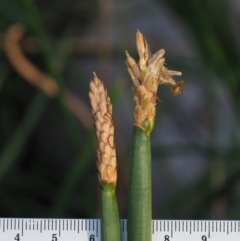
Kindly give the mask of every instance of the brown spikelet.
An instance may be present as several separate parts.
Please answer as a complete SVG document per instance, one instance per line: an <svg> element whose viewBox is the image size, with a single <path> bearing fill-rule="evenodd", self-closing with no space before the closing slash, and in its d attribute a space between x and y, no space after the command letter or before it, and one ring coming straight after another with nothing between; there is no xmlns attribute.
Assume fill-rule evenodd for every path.
<svg viewBox="0 0 240 241"><path fill-rule="evenodd" d="M154 124L154 120L156 113L155 107L157 98L157 93L158 85L163 84L168 84L172 85L172 94L177 95L182 92L183 80L177 83L173 80L172 75L181 76L181 72L169 70L164 66L165 59L163 58L165 51L161 49L152 55L149 47L145 38L138 29L136 36L136 43L138 52L140 58L138 63L126 52L126 62L129 73L133 83L134 97L134 102L135 106L134 115L135 122L134 124L142 129L148 134L150 134L152 130ZM146 128L146 122L148 123Z"/></svg>
<svg viewBox="0 0 240 241"><path fill-rule="evenodd" d="M98 142L97 158L97 162L98 176L100 184L103 182L105 183L112 184L116 185L117 177L117 163L115 146L114 139L114 127L112 117L112 106L110 102L110 98L109 98L102 82L98 78L94 72L94 79L90 83L90 89L89 96L92 108L92 113L95 124L97 140Z"/></svg>

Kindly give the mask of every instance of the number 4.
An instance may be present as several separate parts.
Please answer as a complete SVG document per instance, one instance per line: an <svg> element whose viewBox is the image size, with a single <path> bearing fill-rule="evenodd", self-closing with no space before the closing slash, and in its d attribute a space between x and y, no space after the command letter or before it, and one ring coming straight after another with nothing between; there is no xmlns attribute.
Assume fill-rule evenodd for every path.
<svg viewBox="0 0 240 241"><path fill-rule="evenodd" d="M17 234L14 239L14 240L19 241L20 241L20 239L19 234Z"/></svg>

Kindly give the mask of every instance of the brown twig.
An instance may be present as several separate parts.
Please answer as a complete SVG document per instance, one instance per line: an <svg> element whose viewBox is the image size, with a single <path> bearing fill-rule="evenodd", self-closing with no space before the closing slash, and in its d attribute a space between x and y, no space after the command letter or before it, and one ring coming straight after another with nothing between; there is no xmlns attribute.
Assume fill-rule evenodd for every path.
<svg viewBox="0 0 240 241"><path fill-rule="evenodd" d="M18 24L13 24L6 33L3 42L5 51L8 58L13 67L27 82L36 87L40 89L50 97L54 97L58 95L59 89L57 84L54 79L44 73L40 70L31 62L25 57L21 49L20 45L20 41L24 35L25 32L23 27ZM93 123L90 110L82 100L71 92L67 90L67 104L69 108L75 115L83 125L86 129L90 129L92 127Z"/></svg>

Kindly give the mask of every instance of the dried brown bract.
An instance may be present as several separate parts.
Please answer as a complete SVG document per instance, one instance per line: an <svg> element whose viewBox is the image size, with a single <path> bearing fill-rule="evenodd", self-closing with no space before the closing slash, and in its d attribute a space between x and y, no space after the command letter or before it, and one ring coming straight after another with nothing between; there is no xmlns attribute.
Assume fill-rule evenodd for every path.
<svg viewBox="0 0 240 241"><path fill-rule="evenodd" d="M152 55L149 47L145 38L138 29L136 36L136 43L138 52L140 58L138 63L126 52L126 61L127 67L133 83L135 109L134 110L135 125L141 128L149 135L154 125L154 120L156 113L156 108L155 108L157 97L157 93L158 85L163 84L168 84L172 85L172 94L177 95L182 92L183 80L177 83L173 80L172 76L181 76L181 72L169 70L164 66L165 59L163 58L165 51L161 49Z"/></svg>

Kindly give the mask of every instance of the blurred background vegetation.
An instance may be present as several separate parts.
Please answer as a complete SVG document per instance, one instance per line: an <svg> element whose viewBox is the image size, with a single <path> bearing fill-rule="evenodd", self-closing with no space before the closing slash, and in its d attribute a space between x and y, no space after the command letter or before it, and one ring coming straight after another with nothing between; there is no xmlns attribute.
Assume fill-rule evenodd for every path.
<svg viewBox="0 0 240 241"><path fill-rule="evenodd" d="M129 1L101 0L97 1L63 0L0 0L0 177L0 217L99 218L99 191L95 163L95 141L88 97L88 86L94 70L107 87L113 101L119 171L117 193L121 218L126 218L126 206L128 158L128 152L133 120L131 82L125 67L125 49L137 59L135 43L135 34L137 28L145 35L153 53L160 48L166 49L167 68L183 72L184 90L180 96L173 97L168 86L160 86L155 129L152 137L153 175L153 219L240 219L240 133L239 129L240 109L239 35L240 3L236 0L133 0Z"/></svg>

